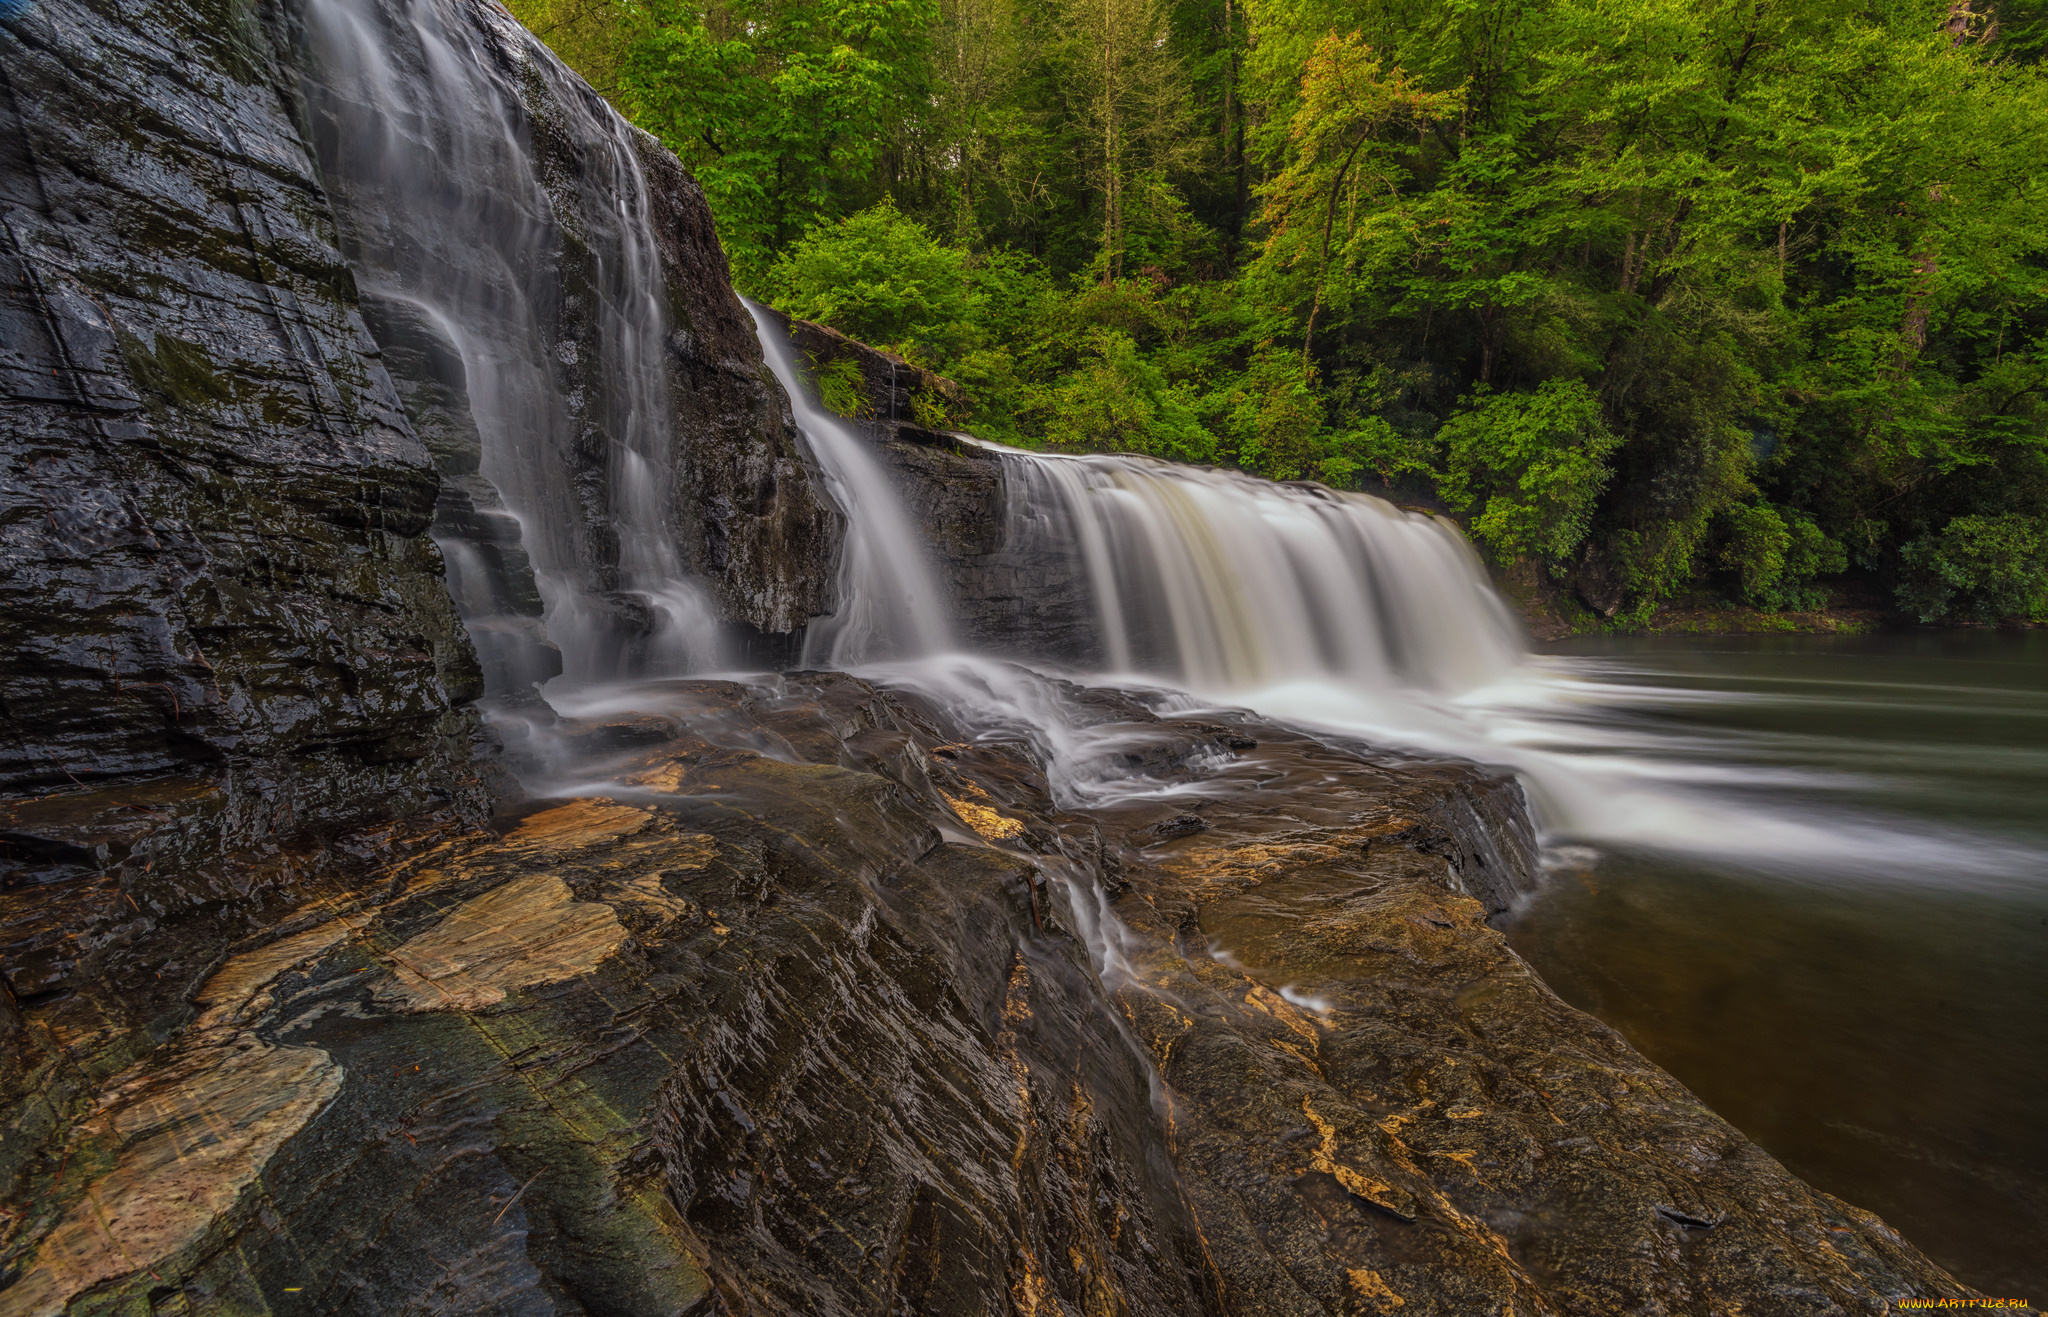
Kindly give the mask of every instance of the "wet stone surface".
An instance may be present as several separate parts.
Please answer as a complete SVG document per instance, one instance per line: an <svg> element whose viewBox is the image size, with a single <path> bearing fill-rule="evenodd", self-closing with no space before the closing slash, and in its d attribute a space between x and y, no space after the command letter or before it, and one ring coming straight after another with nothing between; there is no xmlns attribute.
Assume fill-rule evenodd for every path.
<svg viewBox="0 0 2048 1317"><path fill-rule="evenodd" d="M586 786L489 829L405 838L209 965L185 967L154 1031L130 1031L124 1064L40 1089L15 1111L0 1312L1069 1313L1885 1313L1905 1297L1967 1294L1875 1218L1807 1189L1609 1031L1548 993L1486 921L1531 875L1518 792L1473 768L1377 758L1230 715L1161 718L1132 696L1068 690L1107 761L1127 756L1126 790L1089 809L1058 808L1033 746L949 724L930 702L841 675L800 673L756 682L676 681L633 691L634 715L507 730L514 755ZM59 1059L82 1035L76 1005L47 999L20 1012L15 1035Z"/></svg>

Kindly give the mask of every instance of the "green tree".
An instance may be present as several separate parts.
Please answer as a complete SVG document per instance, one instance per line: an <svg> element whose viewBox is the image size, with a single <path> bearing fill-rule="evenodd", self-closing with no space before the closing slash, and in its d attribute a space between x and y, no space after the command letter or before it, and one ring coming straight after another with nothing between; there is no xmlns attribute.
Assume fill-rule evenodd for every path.
<svg viewBox="0 0 2048 1317"><path fill-rule="evenodd" d="M1922 622L1949 620L1992 622L2036 618L2048 613L2048 528L2040 519L2010 514L1994 517L1972 515L1953 518L1939 533L1918 538L1903 549L1903 577L1899 590L1900 604Z"/></svg>
<svg viewBox="0 0 2048 1317"><path fill-rule="evenodd" d="M906 118L928 101L929 35L938 14L933 0L736 0L706 4L693 0L648 0L639 14L639 33L622 62L618 93L627 113L679 154L702 182L719 218L721 237L743 282L757 277L775 255L821 219L848 214L875 198L875 169Z"/></svg>
<svg viewBox="0 0 2048 1317"><path fill-rule="evenodd" d="M762 278L761 289L779 308L799 318L826 323L854 337L878 345L901 348L942 361L964 352L976 337L974 300L968 285L966 254L936 241L923 226L903 216L888 199L840 222L821 224L787 250Z"/></svg>
<svg viewBox="0 0 2048 1317"><path fill-rule="evenodd" d="M1590 528L1595 503L1611 475L1607 459L1620 441L1602 423L1598 398L1579 382L1552 380L1528 394L1498 394L1480 391L1443 427L1444 465L1440 488L1447 502L1460 512L1479 505L1471 530L1504 557L1539 556L1561 561L1579 546Z"/></svg>

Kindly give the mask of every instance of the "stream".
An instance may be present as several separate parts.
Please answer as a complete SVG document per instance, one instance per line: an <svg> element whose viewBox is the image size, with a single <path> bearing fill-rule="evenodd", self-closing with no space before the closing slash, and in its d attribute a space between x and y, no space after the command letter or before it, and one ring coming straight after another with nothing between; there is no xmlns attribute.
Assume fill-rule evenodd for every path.
<svg viewBox="0 0 2048 1317"><path fill-rule="evenodd" d="M1796 852L1770 856L1736 835L1723 855L1621 845L1561 850L1548 889L1524 907L1508 932L1554 990L1610 1024L1801 1177L1836 1196L1878 1213L1964 1281L1995 1295L2037 1296L2048 1289L2048 997L2040 985L2048 938L2048 634L1926 633L1871 637L1595 638L1554 648L1551 671L1601 692L1575 709L1584 759L1629 760L1634 776L1655 777L1738 827L1746 817L1768 834L1792 822L1839 840L1839 856Z"/></svg>

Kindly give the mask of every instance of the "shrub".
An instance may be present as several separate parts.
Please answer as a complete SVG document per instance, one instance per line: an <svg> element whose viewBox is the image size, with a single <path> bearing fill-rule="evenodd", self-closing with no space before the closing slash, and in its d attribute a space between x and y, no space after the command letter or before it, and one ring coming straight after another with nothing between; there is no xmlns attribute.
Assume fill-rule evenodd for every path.
<svg viewBox="0 0 2048 1317"><path fill-rule="evenodd" d="M938 242L919 224L901 214L889 199L842 221L814 228L769 269L763 291L776 306L792 315L828 325L872 345L919 349L924 356L944 359L964 350L972 343L975 308L970 297L967 254Z"/></svg>
<svg viewBox="0 0 2048 1317"><path fill-rule="evenodd" d="M834 358L820 367L814 362L814 373L823 405L830 411L848 418L864 418L871 410L864 379L857 360L851 354Z"/></svg>
<svg viewBox="0 0 2048 1317"><path fill-rule="evenodd" d="M1461 512L1480 505L1471 531L1506 559L1534 554L1561 561L1586 538L1598 496L1613 475L1607 459L1621 441L1604 426L1597 397L1579 381L1551 380L1532 393L1493 394L1482 388L1444 426L1438 438L1444 443L1444 470L1438 486L1448 505Z"/></svg>
<svg viewBox="0 0 2048 1317"><path fill-rule="evenodd" d="M1782 579L1793 537L1781 514L1767 502L1736 507L1728 515L1728 536L1720 554L1720 564L1736 573L1740 595L1753 603Z"/></svg>
<svg viewBox="0 0 2048 1317"><path fill-rule="evenodd" d="M1826 603L1826 591L1813 584L1816 577L1838 574L1847 568L1847 555L1843 545L1827 536L1812 520L1801 514L1761 502L1734 507L1726 516L1726 536L1719 558L1721 565L1735 573L1739 596L1746 602L1766 609L1819 608Z"/></svg>
<svg viewBox="0 0 2048 1317"><path fill-rule="evenodd" d="M1995 516L1964 516L1951 519L1941 532L1916 538L1901 551L1901 583L1896 594L1902 608L1922 622L1953 620L1985 623L2039 616L2048 610L2048 530L2040 519L2014 514Z"/></svg>
<svg viewBox="0 0 2048 1317"><path fill-rule="evenodd" d="M1088 333L1085 361L1049 392L1043 429L1046 441L1056 447L1146 454L1183 461L1207 462L1215 459L1215 441L1196 416L1193 398L1185 387L1174 385L1140 352L1132 339L1121 331L1096 329Z"/></svg>

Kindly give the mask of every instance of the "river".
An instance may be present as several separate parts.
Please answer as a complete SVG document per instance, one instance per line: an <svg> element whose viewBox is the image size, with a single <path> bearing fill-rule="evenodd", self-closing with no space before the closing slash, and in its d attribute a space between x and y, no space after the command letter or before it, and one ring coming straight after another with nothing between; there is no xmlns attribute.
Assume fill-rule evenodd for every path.
<svg viewBox="0 0 2048 1317"><path fill-rule="evenodd" d="M2048 807L2048 632L1920 633L1878 637L1590 638L1552 647L1551 671L1600 692L1575 708L1580 758L1626 758L1634 775L1656 775L1736 829L1749 817L1767 833L1793 820L1840 841L1846 865L1803 851L1774 858L1734 837L1725 857L1609 845L1561 850L1548 889L1518 913L1510 940L1564 998L1606 1021L1804 1179L1881 1216L1965 1281L1993 1294L2037 1298L2048 1291Z"/></svg>

